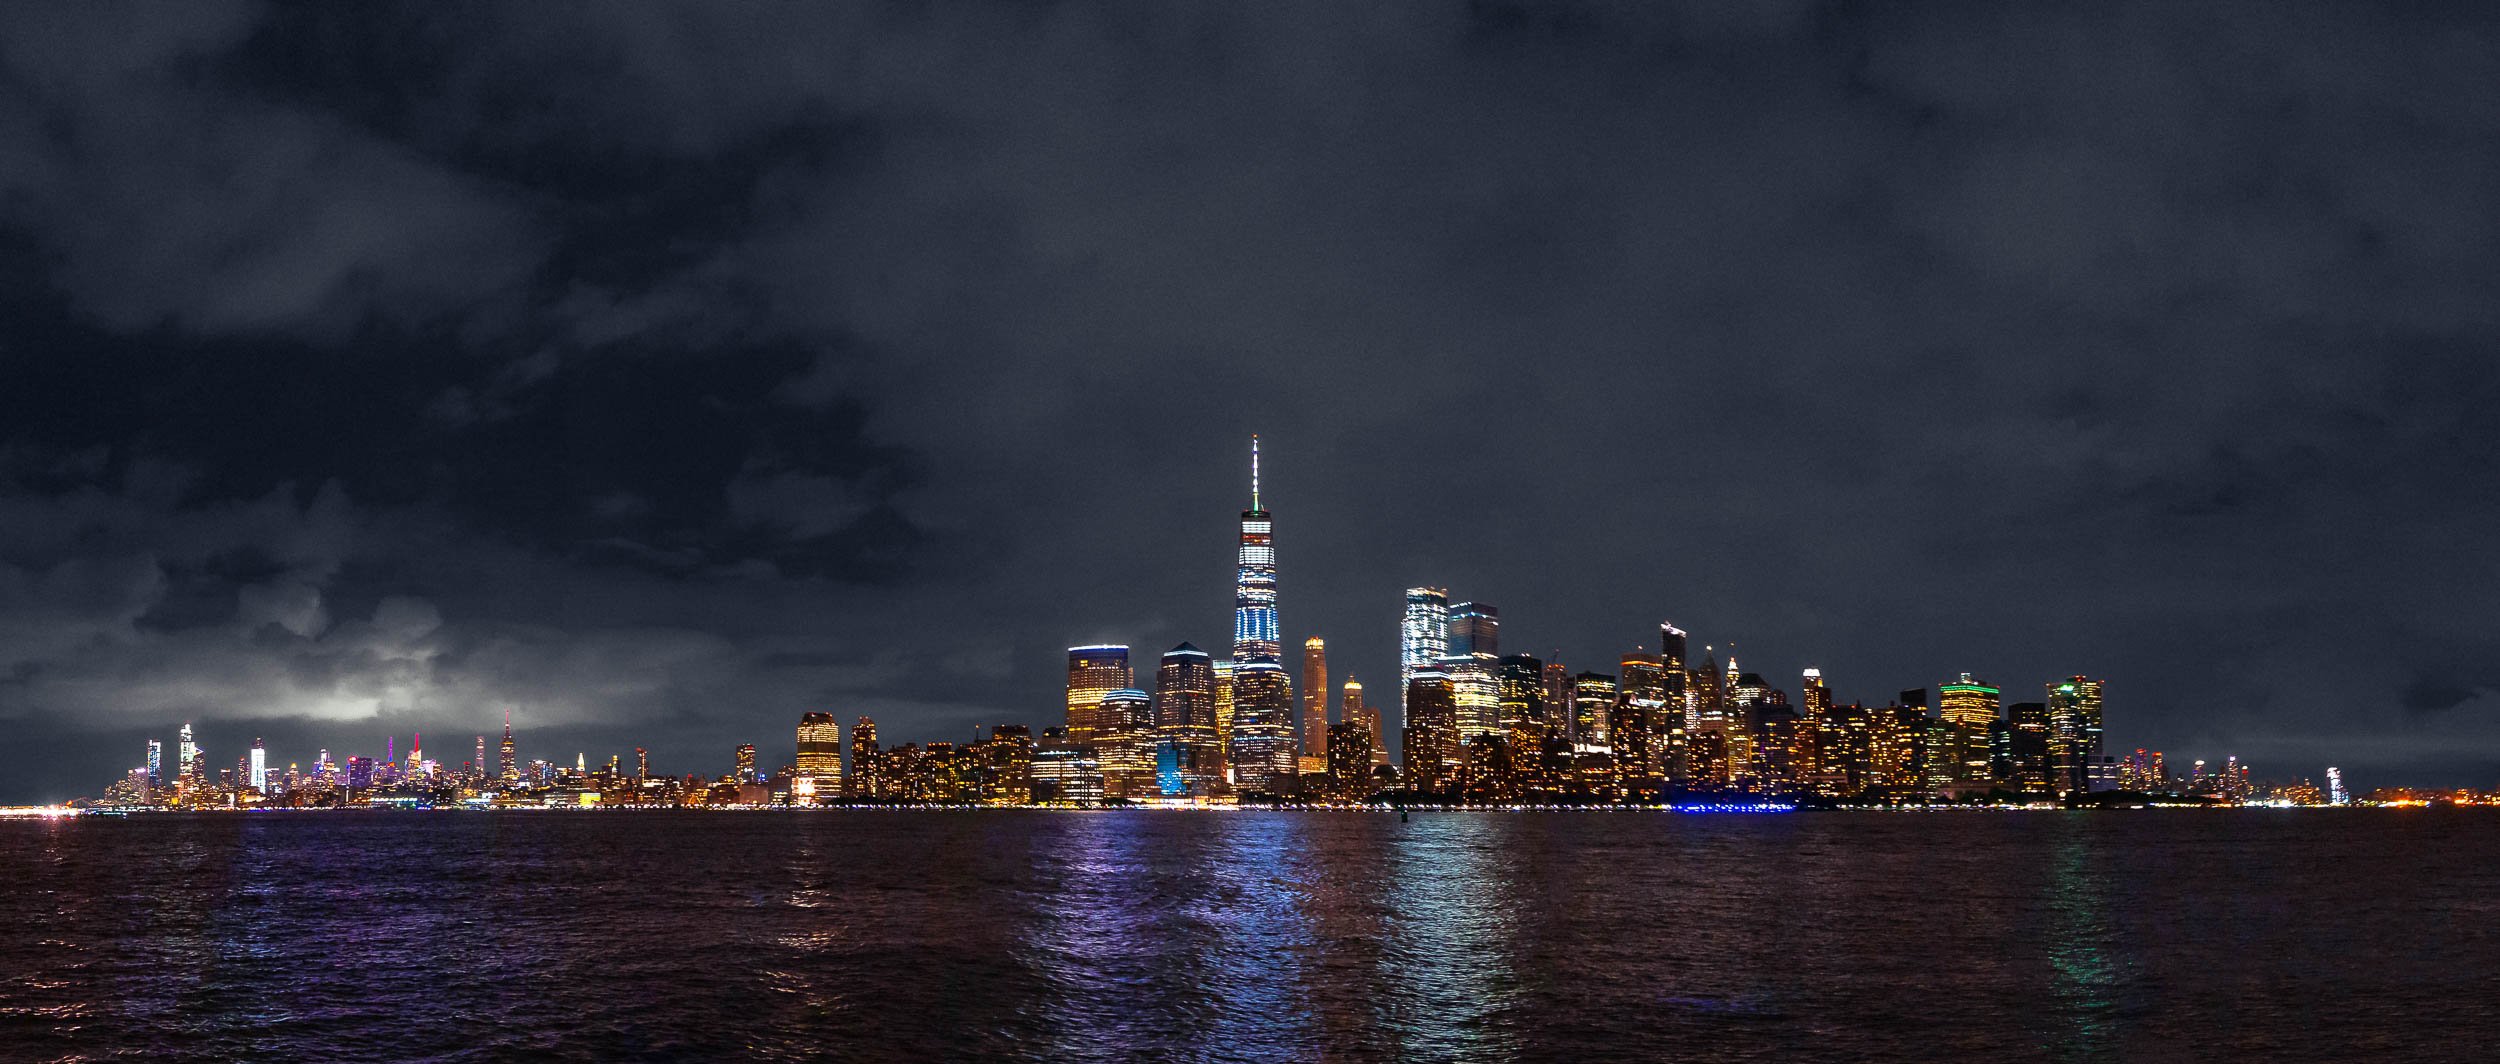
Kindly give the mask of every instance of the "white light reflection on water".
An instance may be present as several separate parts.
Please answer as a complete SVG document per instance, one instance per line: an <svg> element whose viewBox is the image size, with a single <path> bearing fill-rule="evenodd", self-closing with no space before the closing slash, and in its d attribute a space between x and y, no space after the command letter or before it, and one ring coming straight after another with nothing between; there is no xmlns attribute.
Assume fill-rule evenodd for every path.
<svg viewBox="0 0 2500 1064"><path fill-rule="evenodd" d="M1517 883L1501 852L1509 830L1502 813L1432 813L1399 825L1387 838L1391 879L1397 884L1384 928L1387 944L1382 956L1381 1022L1395 1032L1402 1054L1413 1059L1499 1059L1514 1056L1523 1048L1508 1015L1520 1006L1513 944L1518 931L1514 916L1522 900L1508 896Z"/></svg>

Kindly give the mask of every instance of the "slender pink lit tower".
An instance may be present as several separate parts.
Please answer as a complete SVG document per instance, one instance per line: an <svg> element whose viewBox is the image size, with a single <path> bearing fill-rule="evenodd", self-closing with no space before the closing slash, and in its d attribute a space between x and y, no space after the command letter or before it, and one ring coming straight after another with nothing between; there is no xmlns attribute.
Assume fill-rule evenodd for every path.
<svg viewBox="0 0 2500 1064"><path fill-rule="evenodd" d="M1281 661L1281 641L1276 608L1276 559L1272 536L1272 518L1260 501L1259 439L1254 435L1251 442L1251 507L1241 513L1237 576L1235 638L1232 654L1233 719L1229 745L1236 786L1246 792L1273 792L1287 786L1297 767L1293 730L1291 681Z"/></svg>

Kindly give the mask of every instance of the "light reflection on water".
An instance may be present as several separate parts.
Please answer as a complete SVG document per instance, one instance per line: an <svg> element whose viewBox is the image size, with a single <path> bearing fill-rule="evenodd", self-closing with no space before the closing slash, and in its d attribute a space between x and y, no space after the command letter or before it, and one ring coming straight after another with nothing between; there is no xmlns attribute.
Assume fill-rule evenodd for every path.
<svg viewBox="0 0 2500 1064"><path fill-rule="evenodd" d="M812 815L366 815L151 817L0 823L0 1058L145 1055L152 1059L957 1059L1135 1060L1844 1059L2133 1060L2243 1050L2265 1058L2334 1043L2392 1058L2500 1042L2500 956L2483 907L2500 889L2500 817L2419 815L2134 814L1689 816L1631 813L1171 813L885 812Z"/></svg>

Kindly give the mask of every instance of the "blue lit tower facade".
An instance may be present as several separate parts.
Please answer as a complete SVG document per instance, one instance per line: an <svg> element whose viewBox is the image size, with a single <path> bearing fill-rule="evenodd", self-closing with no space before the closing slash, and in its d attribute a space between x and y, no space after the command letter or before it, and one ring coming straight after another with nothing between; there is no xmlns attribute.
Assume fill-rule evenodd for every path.
<svg viewBox="0 0 2500 1064"><path fill-rule="evenodd" d="M1229 762L1236 785L1246 791L1275 791L1295 773L1297 756L1292 724L1292 693L1289 675L1281 661L1281 640L1276 607L1276 566L1271 515L1261 506L1258 438L1253 436L1251 452L1251 507L1241 513L1236 592L1236 614L1231 679L1233 711L1229 738Z"/></svg>
<svg viewBox="0 0 2500 1064"><path fill-rule="evenodd" d="M1259 495L1260 477L1258 439L1253 436L1251 456L1251 507L1241 513L1234 641L1231 659L1238 664L1281 663L1281 640L1276 611L1276 561L1272 538L1272 517L1261 505Z"/></svg>

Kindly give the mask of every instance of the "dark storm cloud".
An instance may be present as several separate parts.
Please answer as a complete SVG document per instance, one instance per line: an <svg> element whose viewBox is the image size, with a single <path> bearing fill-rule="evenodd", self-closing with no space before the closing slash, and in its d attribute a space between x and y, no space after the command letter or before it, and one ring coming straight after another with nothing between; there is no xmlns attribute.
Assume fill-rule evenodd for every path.
<svg viewBox="0 0 2500 1064"><path fill-rule="evenodd" d="M1288 634L1327 634L1335 662L1387 693L1398 589L1427 582L1503 605L1512 644L1603 667L1668 616L1769 675L1816 663L1863 699L1971 669L2017 690L2074 670L2110 678L2112 739L2313 775L2323 766L2489 783L2495 738L2490 539L2496 432L2494 22L2486 13L2416 5L2111 6L2082 10L1557 4L1175 9L1164 5L269 8L19 10L0 37L0 354L11 370L0 396L0 705L47 753L6 775L28 797L100 787L135 736L194 716L223 751L264 729L289 758L416 728L475 733L518 705L526 736L598 751L639 744L688 769L820 705L920 739L995 720L1055 720L1055 651L1074 641L1221 644L1244 436L1268 435Z"/></svg>

